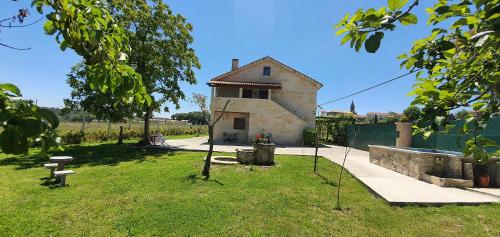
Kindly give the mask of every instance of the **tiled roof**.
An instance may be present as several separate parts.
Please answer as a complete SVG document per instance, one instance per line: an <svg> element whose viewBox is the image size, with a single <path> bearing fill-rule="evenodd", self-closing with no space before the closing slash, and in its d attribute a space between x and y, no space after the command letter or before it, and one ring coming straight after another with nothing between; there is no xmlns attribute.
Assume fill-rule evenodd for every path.
<svg viewBox="0 0 500 237"><path fill-rule="evenodd" d="M207 84L211 86L215 86L224 87L224 86L229 87L234 87L239 86L251 88L279 88L283 87L281 83L272 83L252 82L240 82L222 81L209 81Z"/></svg>

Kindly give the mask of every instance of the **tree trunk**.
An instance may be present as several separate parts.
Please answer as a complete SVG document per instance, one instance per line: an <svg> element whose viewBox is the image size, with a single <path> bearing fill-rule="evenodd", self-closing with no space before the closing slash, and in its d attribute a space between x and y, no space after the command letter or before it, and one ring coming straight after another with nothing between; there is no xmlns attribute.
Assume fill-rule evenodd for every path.
<svg viewBox="0 0 500 237"><path fill-rule="evenodd" d="M123 144L123 126L120 126L119 136L117 144Z"/></svg>
<svg viewBox="0 0 500 237"><path fill-rule="evenodd" d="M317 173L318 154L319 140L319 127L316 123L316 134L315 145L315 149L314 166L314 172Z"/></svg>
<svg viewBox="0 0 500 237"><path fill-rule="evenodd" d="M150 132L150 120L152 112L151 106L150 108L149 105L146 109L146 112L144 118L144 130L143 145L151 145Z"/></svg>
<svg viewBox="0 0 500 237"><path fill-rule="evenodd" d="M212 155L214 142L213 137L213 125L209 125L208 127L209 141L209 149L206 158L202 174L205 178L207 180L209 179L210 173L211 157Z"/></svg>

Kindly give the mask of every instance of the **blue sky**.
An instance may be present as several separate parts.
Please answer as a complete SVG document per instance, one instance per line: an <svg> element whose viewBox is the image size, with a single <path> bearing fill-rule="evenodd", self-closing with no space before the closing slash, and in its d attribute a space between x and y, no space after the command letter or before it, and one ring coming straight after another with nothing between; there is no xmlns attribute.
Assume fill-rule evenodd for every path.
<svg viewBox="0 0 500 237"><path fill-rule="evenodd" d="M429 1L425 1L415 10L419 18L418 26L402 27L397 31L387 33L378 52L373 55L360 50L359 54L347 46L340 46L340 37L335 37L334 25L348 12L352 13L359 8L378 7L385 5L387 1L359 0L352 1L302 0L178 0L166 1L176 13L183 14L193 26L194 48L200 60L202 67L196 74L198 85L181 84L183 90L188 97L194 92L209 95L210 90L206 84L208 80L229 70L232 58L239 58L241 65L268 55L308 75L324 84L318 95L318 103L325 102L351 93L388 79L405 72L400 69L396 57L402 53L407 52L413 41L427 35L431 29L425 24L425 8ZM78 56L69 50L61 52L53 37L45 35L43 31L43 22L27 28L3 29L0 33L1 42L20 47L32 47L30 51L17 51L0 47L0 81L13 83L19 86L24 97L36 100L41 106L61 107L63 99L69 97L70 89L66 82L66 74L70 71L70 67L80 60ZM412 75L365 93L353 97L358 113L363 114L373 111L385 112L390 111L400 112L409 105L411 98L407 96L415 79ZM15 14L19 8L30 6L31 0L20 0L15 2L7 1L3 3L0 12L2 19ZM352 99L348 99L324 106L324 110L348 110ZM197 108L187 102L182 102L180 110L171 109L171 113L191 111ZM41 17L31 8L32 15L26 20L27 24ZM170 116L162 112L159 116Z"/></svg>

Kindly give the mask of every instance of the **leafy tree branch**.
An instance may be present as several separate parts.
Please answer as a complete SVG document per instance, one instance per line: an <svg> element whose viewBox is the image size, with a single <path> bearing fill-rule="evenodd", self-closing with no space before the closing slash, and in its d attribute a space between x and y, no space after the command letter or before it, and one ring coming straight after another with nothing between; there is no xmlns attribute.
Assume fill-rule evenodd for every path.
<svg viewBox="0 0 500 237"><path fill-rule="evenodd" d="M441 129L449 129L451 125L448 121L451 111L463 107L469 107L478 112L477 117L469 118L462 129L463 133L469 137L464 150L464 155L471 155L479 161L484 162L492 155L500 155L498 148L492 140L479 136L476 132L472 133L470 127L481 129L491 117L498 116L500 105L500 66L498 48L499 42L500 0L462 0L458 1L436 0L436 4L426 10L428 15L427 20L428 25L432 26L429 36L415 41L407 54L403 54L398 57L401 62L401 67L410 70L421 70L416 75L416 81L410 94L415 97L411 105L421 107L421 115L417 122L416 133L422 133L426 137ZM416 24L418 20L416 16L410 12L418 6L419 1L413 1L404 12L399 10L408 5L408 0L388 0L387 5L378 9L357 10L351 17L348 13L337 25L337 35L344 35L340 44L350 43L351 47L358 51L364 43L366 52L375 53L380 47L385 31L392 31L397 28L396 21L404 25ZM423 125L425 121L432 121L431 125L427 126Z"/></svg>

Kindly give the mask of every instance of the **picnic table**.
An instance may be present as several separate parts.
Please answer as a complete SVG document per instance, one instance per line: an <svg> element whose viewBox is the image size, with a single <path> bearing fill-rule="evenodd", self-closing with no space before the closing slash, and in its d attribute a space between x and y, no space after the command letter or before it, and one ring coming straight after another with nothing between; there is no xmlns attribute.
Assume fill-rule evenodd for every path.
<svg viewBox="0 0 500 237"><path fill-rule="evenodd" d="M51 169L51 174L50 176L51 178L55 176L56 180L56 182L60 182L60 186L65 186L66 182L66 176L69 175L74 174L75 172L71 170L64 170L64 168L65 164L71 162L74 158L70 156L53 156L49 158L50 162L54 162L53 163L45 164L45 168ZM56 169L56 171L53 170Z"/></svg>

